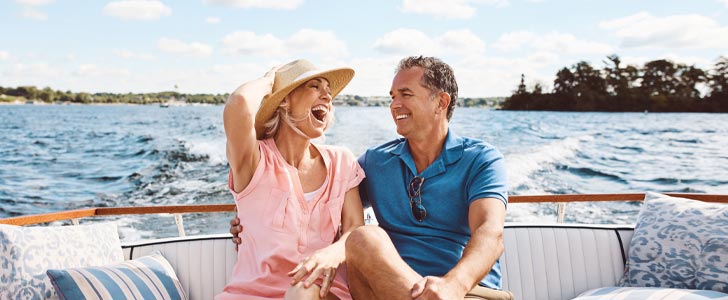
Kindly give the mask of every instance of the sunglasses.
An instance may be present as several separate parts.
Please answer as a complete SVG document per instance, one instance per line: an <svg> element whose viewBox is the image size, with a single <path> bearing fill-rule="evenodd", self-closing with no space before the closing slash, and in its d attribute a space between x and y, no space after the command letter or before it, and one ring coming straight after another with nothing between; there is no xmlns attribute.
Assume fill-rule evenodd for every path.
<svg viewBox="0 0 728 300"><path fill-rule="evenodd" d="M413 216L417 221L422 222L427 215L427 211L423 205L422 202L421 192L423 183L424 183L424 178L415 176L409 183L408 194L410 200L411 210Z"/></svg>

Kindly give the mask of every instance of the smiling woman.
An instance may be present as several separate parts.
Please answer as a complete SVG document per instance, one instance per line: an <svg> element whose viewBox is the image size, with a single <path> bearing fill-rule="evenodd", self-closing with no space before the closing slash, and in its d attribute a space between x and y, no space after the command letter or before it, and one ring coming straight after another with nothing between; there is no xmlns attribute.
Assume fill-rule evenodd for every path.
<svg viewBox="0 0 728 300"><path fill-rule="evenodd" d="M306 60L298 60L273 69L261 78L244 84L231 94L224 111L224 121L227 138L227 157L230 164L229 187L237 206L237 216L245 230L236 237L242 241L231 279L217 299L351 299L342 271L337 275L338 266L345 261L344 244L350 232L363 224L363 210L357 187L365 176L352 153L344 148L311 144L311 139L321 137L329 126L333 115L332 99L353 79L354 71L349 68L320 70Z"/></svg>

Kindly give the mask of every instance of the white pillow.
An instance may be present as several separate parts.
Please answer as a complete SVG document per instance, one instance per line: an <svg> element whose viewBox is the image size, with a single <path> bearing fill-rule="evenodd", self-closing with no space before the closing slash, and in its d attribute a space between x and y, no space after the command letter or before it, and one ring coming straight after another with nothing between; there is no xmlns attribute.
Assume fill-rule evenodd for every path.
<svg viewBox="0 0 728 300"><path fill-rule="evenodd" d="M41 227L24 227L0 224L0 299L59 299L46 274L46 269L59 269L100 265L122 262L124 258L120 243L116 223L101 223L88 225Z"/></svg>
<svg viewBox="0 0 728 300"><path fill-rule="evenodd" d="M625 275L622 281L622 286L675 288L709 290L728 293L728 204L710 203L652 193L648 193L638 218L630 245Z"/></svg>

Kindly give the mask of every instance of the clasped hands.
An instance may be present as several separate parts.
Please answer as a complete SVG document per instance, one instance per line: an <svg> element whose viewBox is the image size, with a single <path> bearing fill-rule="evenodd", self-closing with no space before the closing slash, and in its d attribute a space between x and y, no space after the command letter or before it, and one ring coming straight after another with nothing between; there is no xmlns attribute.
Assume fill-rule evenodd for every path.
<svg viewBox="0 0 728 300"><path fill-rule="evenodd" d="M291 271L287 275L292 278L291 283L292 286L302 281L305 288L309 288L319 277L322 278L322 284L320 292L320 297L325 297L330 289L332 285L338 267L340 263L335 257L334 253L331 253L332 249L327 247L314 252L311 256L305 258ZM230 222L231 227L230 232L233 236L233 242L237 251L239 246L242 242L238 235L244 229L237 218L233 218Z"/></svg>
<svg viewBox="0 0 728 300"><path fill-rule="evenodd" d="M426 276L414 284L411 291L412 300L459 300L464 299L467 291L463 292L462 289L458 283L444 277Z"/></svg>

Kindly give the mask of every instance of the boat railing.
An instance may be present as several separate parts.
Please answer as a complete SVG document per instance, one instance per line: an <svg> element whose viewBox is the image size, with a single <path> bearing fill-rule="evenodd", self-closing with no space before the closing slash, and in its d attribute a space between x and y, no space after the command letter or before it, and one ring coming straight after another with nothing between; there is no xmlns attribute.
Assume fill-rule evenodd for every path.
<svg viewBox="0 0 728 300"><path fill-rule="evenodd" d="M32 225L60 221L70 221L75 225L79 224L79 220L86 217L107 216L152 214L170 214L174 216L180 238L185 236L182 214L191 213L231 212L235 210L235 204L206 204L204 205L178 205L156 206L126 207L100 207L39 214L19 216L0 219L0 224L19 225ZM554 203L557 207L557 223L563 223L567 204L579 202L623 202L627 201L638 202L643 201L645 193L630 193L628 194L571 194L549 195L515 195L509 196L509 204L530 203ZM728 203L728 195L710 194L666 193L668 196L687 198L707 202Z"/></svg>

